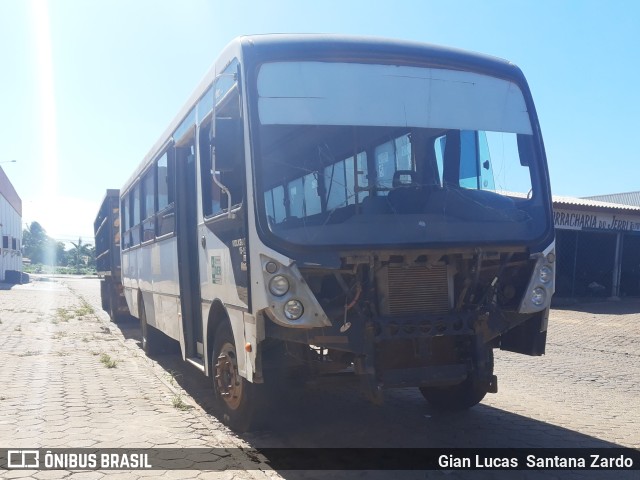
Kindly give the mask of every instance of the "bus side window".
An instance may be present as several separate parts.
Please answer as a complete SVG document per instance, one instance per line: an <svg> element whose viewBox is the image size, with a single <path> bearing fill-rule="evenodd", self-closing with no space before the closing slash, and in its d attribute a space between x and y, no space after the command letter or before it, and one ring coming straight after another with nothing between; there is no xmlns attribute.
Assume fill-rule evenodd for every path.
<svg viewBox="0 0 640 480"><path fill-rule="evenodd" d="M415 171L415 167L412 155L412 150L411 141L409 135L405 134L375 147L374 151L377 183L376 187L379 189L377 193L378 196L387 196L389 192L393 187L395 173L400 170L409 171Z"/></svg>
<svg viewBox="0 0 640 480"><path fill-rule="evenodd" d="M218 180L230 191L231 205L228 204L229 200L228 196L222 192L219 194L220 206L222 211L243 203L244 193L244 150L243 127L242 118L229 118L223 117L216 119L214 144L215 146L215 168L219 175ZM216 183L214 190L219 187Z"/></svg>
<svg viewBox="0 0 640 480"><path fill-rule="evenodd" d="M244 138L241 99L239 91L239 83L240 71L238 61L234 59L216 79L213 88L214 95L213 126L212 133L210 124L201 129L200 137L201 167L201 174L203 181L203 208L205 216L213 216L222 212L229 212L234 207L243 203L245 187L244 148Z"/></svg>
<svg viewBox="0 0 640 480"><path fill-rule="evenodd" d="M160 236L173 233L175 228L174 179L174 163L173 148L161 155L156 164L157 188L158 195L157 202L156 235Z"/></svg>
<svg viewBox="0 0 640 480"><path fill-rule="evenodd" d="M221 212L220 195L220 189L213 180L212 175L211 146L211 123L210 121L200 127L199 142L199 149L202 187L202 201L204 217L209 217Z"/></svg>
<svg viewBox="0 0 640 480"><path fill-rule="evenodd" d="M155 239L155 215L156 211L155 204L156 193L155 184L155 170L152 166L143 177L141 185L142 185L142 220L142 242Z"/></svg>
<svg viewBox="0 0 640 480"><path fill-rule="evenodd" d="M140 229L141 204L140 199L140 185L138 182L133 188L130 195L131 201L130 205L131 209L131 245L134 246L139 245L141 240Z"/></svg>

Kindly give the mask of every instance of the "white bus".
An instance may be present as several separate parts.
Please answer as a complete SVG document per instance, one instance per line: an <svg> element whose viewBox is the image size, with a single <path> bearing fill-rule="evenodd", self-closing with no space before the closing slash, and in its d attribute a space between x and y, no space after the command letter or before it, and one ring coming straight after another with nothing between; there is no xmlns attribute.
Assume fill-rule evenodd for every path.
<svg viewBox="0 0 640 480"><path fill-rule="evenodd" d="M267 385L289 376L353 376L373 401L380 402L387 387L417 387L435 409L471 408L498 387L493 371L493 348L529 355L543 355L555 273L554 234L546 158L535 108L525 78L516 66L500 59L417 43L327 35L263 35L240 37L228 45L188 101L121 190L122 279L129 309L141 322L143 348L149 353L167 336L180 342L183 358L211 378L222 419L234 429L246 429Z"/></svg>

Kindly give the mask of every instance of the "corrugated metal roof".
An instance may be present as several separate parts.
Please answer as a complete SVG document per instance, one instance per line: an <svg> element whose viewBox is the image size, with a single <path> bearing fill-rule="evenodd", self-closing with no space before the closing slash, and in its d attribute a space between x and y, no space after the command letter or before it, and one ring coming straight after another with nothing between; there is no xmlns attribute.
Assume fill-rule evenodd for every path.
<svg viewBox="0 0 640 480"><path fill-rule="evenodd" d="M640 212L640 205L636 206L597 200L590 198L581 198L553 195L552 198L554 206L561 205L581 206L591 208L603 208L636 212Z"/></svg>
<svg viewBox="0 0 640 480"><path fill-rule="evenodd" d="M636 191L634 192L618 193L612 194L593 196L585 197L583 198L618 204L623 204L623 205L640 207L640 191Z"/></svg>
<svg viewBox="0 0 640 480"><path fill-rule="evenodd" d="M596 208L622 210L640 213L640 205L627 205L588 198L582 198L556 195L552 195L553 208L561 207L563 205L587 207L588 208ZM527 198L526 194L518 192L513 192L505 190L495 190L502 195L518 198Z"/></svg>

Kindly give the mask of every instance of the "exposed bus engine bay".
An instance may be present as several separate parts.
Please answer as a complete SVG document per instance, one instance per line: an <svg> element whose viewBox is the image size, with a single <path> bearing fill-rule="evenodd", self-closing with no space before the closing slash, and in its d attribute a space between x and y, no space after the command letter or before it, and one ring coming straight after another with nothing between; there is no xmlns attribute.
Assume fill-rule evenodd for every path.
<svg viewBox="0 0 640 480"><path fill-rule="evenodd" d="M290 365L296 365L307 373L316 375L356 373L364 377L374 393L383 388L410 386L420 387L454 385L462 382L483 358L495 347L532 355L544 354L546 312L519 313L538 263L525 249L504 249L493 251L477 249L464 252L385 251L370 254L346 253L341 256L341 269L329 269L318 266L302 266L299 270L304 280L331 322L331 327L306 329L288 328L267 320L265 328L268 339L283 341ZM268 341L265 345L265 368L269 366Z"/></svg>

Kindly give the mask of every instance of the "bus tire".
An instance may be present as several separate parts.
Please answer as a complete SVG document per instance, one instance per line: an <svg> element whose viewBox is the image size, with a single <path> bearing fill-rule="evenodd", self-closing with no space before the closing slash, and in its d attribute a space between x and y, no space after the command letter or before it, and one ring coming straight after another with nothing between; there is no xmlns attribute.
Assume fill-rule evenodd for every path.
<svg viewBox="0 0 640 480"><path fill-rule="evenodd" d="M111 292L109 310L109 315L112 322L117 324L124 320L124 316L120 313L119 309L120 301L120 296L115 285L110 288Z"/></svg>
<svg viewBox="0 0 640 480"><path fill-rule="evenodd" d="M162 351L162 338L160 337L161 333L147 323L146 310L145 312L144 301L140 297L139 304L139 315L141 335L141 349L148 355L152 355Z"/></svg>
<svg viewBox="0 0 640 480"><path fill-rule="evenodd" d="M213 353L211 359L211 373L213 384L215 405L219 413L220 420L226 425L237 432L245 432L251 427L258 400L259 387L239 375L237 361L237 356L234 338L229 325L224 323L217 327L214 339Z"/></svg>
<svg viewBox="0 0 640 480"><path fill-rule="evenodd" d="M109 301L110 300L109 293L110 289L110 285L108 284L106 279L102 279L100 282L101 304L103 311L109 312L110 308Z"/></svg>
<svg viewBox="0 0 640 480"><path fill-rule="evenodd" d="M440 387L421 387L420 391L429 404L436 410L441 411L459 411L468 409L480 403L490 389L493 372L493 350L488 346L483 353L485 355L483 368L475 368L467 377L463 382L455 385Z"/></svg>

